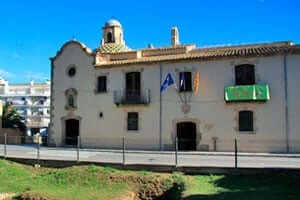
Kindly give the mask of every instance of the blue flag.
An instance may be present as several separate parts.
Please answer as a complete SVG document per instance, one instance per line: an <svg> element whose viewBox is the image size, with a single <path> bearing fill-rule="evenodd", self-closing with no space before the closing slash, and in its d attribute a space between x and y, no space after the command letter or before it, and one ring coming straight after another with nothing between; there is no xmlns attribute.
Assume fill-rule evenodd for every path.
<svg viewBox="0 0 300 200"><path fill-rule="evenodd" d="M160 92L162 92L168 88L170 86L174 84L174 81L170 73L167 74L169 75L167 75L165 80L162 85L160 89Z"/></svg>

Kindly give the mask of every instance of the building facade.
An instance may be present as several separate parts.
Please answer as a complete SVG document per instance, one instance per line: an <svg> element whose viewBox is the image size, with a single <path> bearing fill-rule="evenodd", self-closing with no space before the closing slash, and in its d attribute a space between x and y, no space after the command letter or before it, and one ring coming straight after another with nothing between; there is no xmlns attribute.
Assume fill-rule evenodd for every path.
<svg viewBox="0 0 300 200"><path fill-rule="evenodd" d="M132 149L173 150L177 139L179 150L230 151L234 150L234 139L238 138L240 151L255 152L300 152L300 126L297 114L300 109L298 100L300 92L297 88L297 78L300 73L299 67L300 59L300 45L295 45L291 42L280 42L245 45L198 48L193 44L180 44L178 30L174 26L171 31L171 46L155 48L150 44L148 48L133 50L127 47L123 38L123 30L121 24L115 20L110 20L103 26L103 36L100 47L93 51L80 42L73 40L64 44L55 57L51 58L52 68L51 102L50 145L62 146L79 144L83 147L122 148L122 138L126 137L126 146ZM172 77L174 84L162 92L161 87L168 76Z"/></svg>
<svg viewBox="0 0 300 200"><path fill-rule="evenodd" d="M0 98L4 103L8 103L15 107L18 112L24 117L24 122L27 128L27 135L31 136L34 134L39 133L46 134L50 120L50 81L39 83L32 81L28 83L16 84L12 84L2 78L0 80Z"/></svg>

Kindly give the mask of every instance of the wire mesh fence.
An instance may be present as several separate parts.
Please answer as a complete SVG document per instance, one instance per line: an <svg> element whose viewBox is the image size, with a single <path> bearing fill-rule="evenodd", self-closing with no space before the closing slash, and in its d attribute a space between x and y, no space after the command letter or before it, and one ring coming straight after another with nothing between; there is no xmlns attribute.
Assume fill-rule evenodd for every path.
<svg viewBox="0 0 300 200"><path fill-rule="evenodd" d="M165 149L160 150L158 145L153 145L150 140L146 145L141 139L137 139L133 137L121 137L117 138L113 137L67 137L60 139L60 144L56 147L52 147L48 146L48 137L36 135L32 136L15 136L5 135L0 137L0 156L7 158L15 158L34 159L38 163L42 160L73 161L80 162L106 163L110 163L126 165L152 165L175 166L204 167L228 167L232 168L245 167L283 167L300 168L300 154L296 154L286 153L287 148L285 140L255 140L247 138L241 138L204 140L196 141L192 139L182 138L177 138L165 145ZM295 147L300 146L300 141L294 141Z"/></svg>

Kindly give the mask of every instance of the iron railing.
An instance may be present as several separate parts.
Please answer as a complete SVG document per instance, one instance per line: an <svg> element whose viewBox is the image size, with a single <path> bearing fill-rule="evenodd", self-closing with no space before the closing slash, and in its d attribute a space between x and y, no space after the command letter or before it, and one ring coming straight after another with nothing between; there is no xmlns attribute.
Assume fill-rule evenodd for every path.
<svg viewBox="0 0 300 200"><path fill-rule="evenodd" d="M116 105L129 104L149 104L150 102L150 91L149 89L141 90L128 90L124 89L126 90L118 90L114 91L114 102Z"/></svg>
<svg viewBox="0 0 300 200"><path fill-rule="evenodd" d="M82 137L78 136L70 137L64 137L56 140L58 147L48 146L48 136L33 135L35 136L14 136L6 133L0 135L0 158L9 158L30 159L37 164L44 160L87 162L112 163L127 165L133 164L152 165L161 165L181 167L181 166L196 167L215 167L238 168L295 168L300 169L300 154L286 153L281 152L275 153L256 153L256 145L251 139L231 138L218 140L217 144L224 148L223 144L228 147L228 151L224 151L214 152L214 149L209 149L210 152L206 151L202 151L198 148L192 150L188 145L194 145L195 140L179 138L175 137L171 142L170 149L163 149L162 151L157 149L150 149L158 147L144 145L137 148L133 146L141 142L136 136L126 136L113 137L109 136L103 137ZM271 143L274 147L278 147L279 151L285 141L283 140L262 140L259 145ZM202 142L207 143L207 139L196 144L199 148ZM299 146L300 142L298 139L294 145ZM246 147L249 151L244 151Z"/></svg>

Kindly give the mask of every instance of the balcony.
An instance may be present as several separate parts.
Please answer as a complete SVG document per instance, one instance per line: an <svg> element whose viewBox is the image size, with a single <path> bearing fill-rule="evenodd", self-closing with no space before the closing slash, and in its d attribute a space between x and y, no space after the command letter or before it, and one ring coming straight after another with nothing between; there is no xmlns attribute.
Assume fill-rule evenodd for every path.
<svg viewBox="0 0 300 200"><path fill-rule="evenodd" d="M270 100L270 95L269 86L267 85L237 85L235 86L229 86L225 87L225 101L228 102L245 102L245 101L265 102L269 100Z"/></svg>
<svg viewBox="0 0 300 200"><path fill-rule="evenodd" d="M49 122L48 124L48 122L34 121L30 121L26 123L26 125L28 128L39 127L48 127Z"/></svg>
<svg viewBox="0 0 300 200"><path fill-rule="evenodd" d="M0 98L4 98L19 97L50 97L50 93L49 92L39 93L14 93L10 92L12 93L0 94Z"/></svg>
<svg viewBox="0 0 300 200"><path fill-rule="evenodd" d="M146 105L150 103L150 90L148 89L144 89L146 90L136 91L132 91L124 90L114 91L114 102L117 106L120 105L127 105L142 104Z"/></svg>
<svg viewBox="0 0 300 200"><path fill-rule="evenodd" d="M50 118L50 115L48 114L44 114L34 113L30 113L32 114L28 114L24 115L24 117L29 118L39 119Z"/></svg>
<svg viewBox="0 0 300 200"><path fill-rule="evenodd" d="M28 108L26 107L39 108L50 108L50 104L34 104L36 105L28 104L17 104L13 103L12 106L17 107L21 107Z"/></svg>

